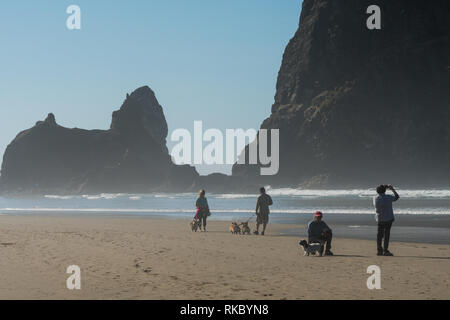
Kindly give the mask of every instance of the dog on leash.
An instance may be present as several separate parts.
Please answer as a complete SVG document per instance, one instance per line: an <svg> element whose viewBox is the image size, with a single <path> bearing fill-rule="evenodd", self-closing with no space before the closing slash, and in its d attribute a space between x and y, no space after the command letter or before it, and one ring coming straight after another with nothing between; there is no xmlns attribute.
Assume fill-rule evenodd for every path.
<svg viewBox="0 0 450 320"><path fill-rule="evenodd" d="M242 234L250 234L251 232L250 228L248 224L248 222L242 222L241 225L241 230Z"/></svg>
<svg viewBox="0 0 450 320"><path fill-rule="evenodd" d="M241 230L237 222L232 222L229 228L229 231L233 234L241 234Z"/></svg>
<svg viewBox="0 0 450 320"><path fill-rule="evenodd" d="M303 247L304 251L304 256L309 256L310 254L314 255L319 254L319 256L322 256L322 244L318 243L314 243L308 244L309 243L305 240L303 240L299 242L299 245Z"/></svg>
<svg viewBox="0 0 450 320"><path fill-rule="evenodd" d="M198 219L194 219L194 220L190 222L190 227L192 232L197 232L197 230L201 228L201 221Z"/></svg>

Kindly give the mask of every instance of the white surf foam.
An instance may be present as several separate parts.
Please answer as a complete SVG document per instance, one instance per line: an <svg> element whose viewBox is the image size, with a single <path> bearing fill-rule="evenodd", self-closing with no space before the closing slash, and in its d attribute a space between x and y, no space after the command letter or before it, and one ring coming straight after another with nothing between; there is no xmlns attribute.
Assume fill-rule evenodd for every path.
<svg viewBox="0 0 450 320"><path fill-rule="evenodd" d="M305 199L309 199L331 197L355 197L370 198L376 195L375 189L330 189L326 190L316 189L284 188L273 188L267 185L266 189L270 195L275 197L279 196L286 197L299 197ZM75 196L77 195L44 195L48 199L55 199L64 200L76 198L82 198L90 200L115 199L120 197L127 198L131 200L139 200L148 197L172 199L190 197L196 197L196 193L166 193L144 194L130 194L118 193L116 194L102 193L103 194ZM430 198L435 199L450 199L450 189L404 189L398 188L401 198L422 199ZM220 199L239 199L254 198L258 196L257 194L233 194L225 193L223 194L210 194L210 197Z"/></svg>
<svg viewBox="0 0 450 320"><path fill-rule="evenodd" d="M75 197L76 196L69 196L71 195L66 196L54 195L45 195L44 197L48 199L63 199L61 200L71 199Z"/></svg>
<svg viewBox="0 0 450 320"><path fill-rule="evenodd" d="M163 213L190 213L194 214L195 209L152 209L114 208L35 208L0 208L0 212L63 212L110 213ZM450 214L450 210L447 208L428 208L424 209L406 208L396 209L394 214L407 214L416 215L420 214L425 215ZM374 210L360 209L325 209L322 211L326 214L368 214L375 215ZM305 214L310 215L315 211L312 209L275 209L270 211L273 214ZM216 209L210 211L213 213L237 213L254 214L254 210L246 209Z"/></svg>
<svg viewBox="0 0 450 320"><path fill-rule="evenodd" d="M122 196L127 195L122 193L113 194L105 193L101 193L103 194L95 195L82 195L82 199L83 198L90 200L107 199L114 199L119 197Z"/></svg>
<svg viewBox="0 0 450 320"><path fill-rule="evenodd" d="M273 196L289 196L312 197L336 197L349 196L368 197L372 197L376 195L376 191L373 189L351 189L347 190L331 189L327 190L313 189L280 188L272 188L269 186L265 189ZM411 189L404 189L398 188L398 192L402 198L450 198L450 189L419 189L415 190Z"/></svg>
<svg viewBox="0 0 450 320"><path fill-rule="evenodd" d="M221 199L236 199L251 198L255 198L259 196L255 194L220 194L218 195L212 195L216 198Z"/></svg>

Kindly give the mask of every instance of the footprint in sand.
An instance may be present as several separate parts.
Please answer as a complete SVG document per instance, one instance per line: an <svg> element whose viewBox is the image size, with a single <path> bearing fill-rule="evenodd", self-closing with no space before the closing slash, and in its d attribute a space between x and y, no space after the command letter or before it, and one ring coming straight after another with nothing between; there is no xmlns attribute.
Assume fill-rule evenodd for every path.
<svg viewBox="0 0 450 320"><path fill-rule="evenodd" d="M147 268L143 270L145 274L146 273L151 273L152 272L152 268Z"/></svg>
<svg viewBox="0 0 450 320"><path fill-rule="evenodd" d="M15 245L15 243L0 243L2 246L11 246Z"/></svg>
<svg viewBox="0 0 450 320"><path fill-rule="evenodd" d="M141 264L140 258L135 258L137 259L134 259L135 266L136 268L140 268L141 267L140 263Z"/></svg>

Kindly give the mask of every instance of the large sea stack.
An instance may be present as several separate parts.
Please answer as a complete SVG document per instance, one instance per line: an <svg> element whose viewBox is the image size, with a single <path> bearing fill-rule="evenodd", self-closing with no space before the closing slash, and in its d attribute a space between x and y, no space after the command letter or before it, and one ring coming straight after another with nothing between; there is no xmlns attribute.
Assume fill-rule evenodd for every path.
<svg viewBox="0 0 450 320"><path fill-rule="evenodd" d="M191 186L198 175L194 168L187 166L177 166L173 164L167 150L166 141L168 130L163 111L151 89L145 85L127 96L120 110L113 112L110 130L85 130L76 128L70 129L58 125L52 113L43 121L37 122L35 126L18 134L6 149L3 159L0 181L0 190L4 192L26 194L67 193L126 192L148 192L158 190L183 190Z"/></svg>
<svg viewBox="0 0 450 320"><path fill-rule="evenodd" d="M276 176L260 177L258 166L234 165L233 175L254 182L276 185L330 187L371 186L381 183L393 183L405 186L450 186L450 1L446 0L369 0L304 0L298 31L289 43L285 51L277 83L275 99L270 117L262 123L261 128L280 129L280 170ZM366 27L367 9L371 5L378 5L381 10L381 30L370 30Z"/></svg>

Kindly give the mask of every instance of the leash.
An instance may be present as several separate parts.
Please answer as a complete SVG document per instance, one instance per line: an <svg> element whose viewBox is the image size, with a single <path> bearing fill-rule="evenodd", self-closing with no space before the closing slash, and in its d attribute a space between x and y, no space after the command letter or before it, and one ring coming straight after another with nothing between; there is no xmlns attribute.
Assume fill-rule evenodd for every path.
<svg viewBox="0 0 450 320"><path fill-rule="evenodd" d="M249 221L253 218L253 214L246 222L242 222L238 225L244 225L242 224L247 223L248 225Z"/></svg>

